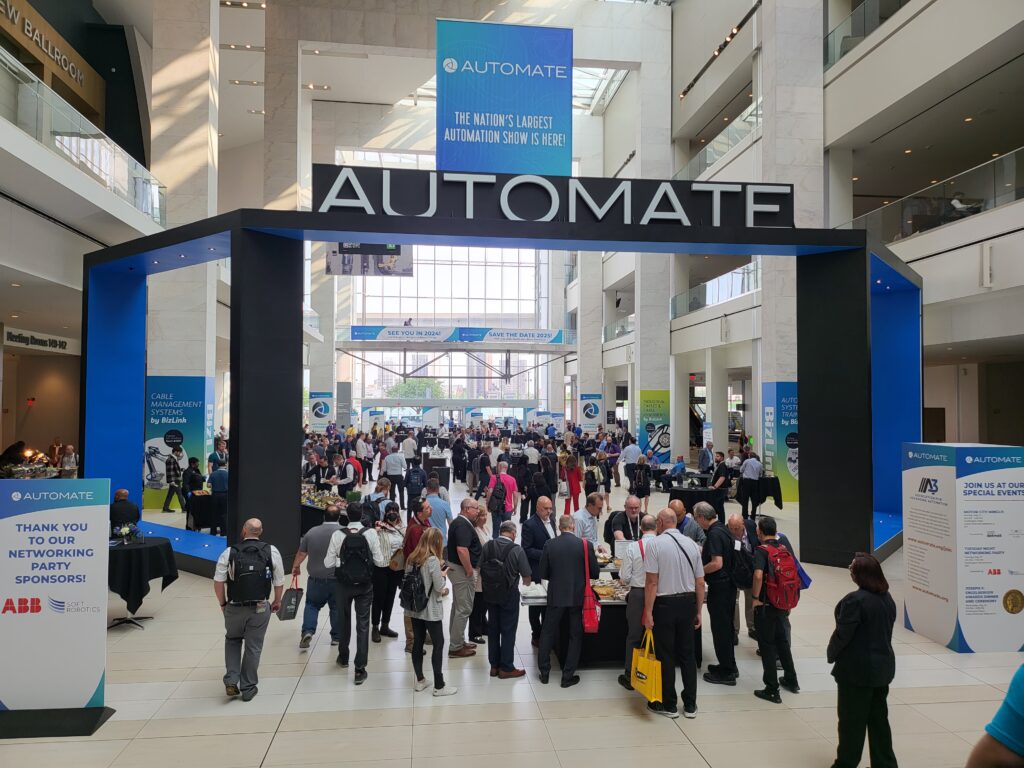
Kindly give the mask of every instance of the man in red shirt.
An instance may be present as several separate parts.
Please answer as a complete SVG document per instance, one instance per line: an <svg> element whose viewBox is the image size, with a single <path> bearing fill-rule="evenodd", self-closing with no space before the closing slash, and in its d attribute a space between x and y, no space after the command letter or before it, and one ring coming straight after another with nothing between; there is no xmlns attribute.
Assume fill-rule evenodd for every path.
<svg viewBox="0 0 1024 768"><path fill-rule="evenodd" d="M515 479L508 474L508 462L500 461L497 465L497 473L491 477L488 487L485 500L492 519L492 538L497 539L501 523L512 518L513 511L519 507L520 500L518 487ZM501 482L504 487L504 511L500 514L493 514L490 502L497 482Z"/></svg>

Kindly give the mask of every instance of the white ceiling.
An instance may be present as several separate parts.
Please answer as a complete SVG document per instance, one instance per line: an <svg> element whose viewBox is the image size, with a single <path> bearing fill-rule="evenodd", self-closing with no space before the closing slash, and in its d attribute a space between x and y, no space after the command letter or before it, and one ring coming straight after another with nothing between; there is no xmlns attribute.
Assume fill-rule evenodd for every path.
<svg viewBox="0 0 1024 768"><path fill-rule="evenodd" d="M81 323L81 305L82 295L79 290L31 275L0 264L0 322L12 327L76 339L80 337ZM14 287L11 283L17 283L21 287Z"/></svg>

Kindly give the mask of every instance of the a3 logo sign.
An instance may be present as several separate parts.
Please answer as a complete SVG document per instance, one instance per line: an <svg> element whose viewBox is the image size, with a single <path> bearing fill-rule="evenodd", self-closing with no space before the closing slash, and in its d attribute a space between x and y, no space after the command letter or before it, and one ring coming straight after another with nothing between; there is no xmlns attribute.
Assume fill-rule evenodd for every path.
<svg viewBox="0 0 1024 768"><path fill-rule="evenodd" d="M923 493L936 494L938 491L938 479L922 478L919 487L918 492Z"/></svg>

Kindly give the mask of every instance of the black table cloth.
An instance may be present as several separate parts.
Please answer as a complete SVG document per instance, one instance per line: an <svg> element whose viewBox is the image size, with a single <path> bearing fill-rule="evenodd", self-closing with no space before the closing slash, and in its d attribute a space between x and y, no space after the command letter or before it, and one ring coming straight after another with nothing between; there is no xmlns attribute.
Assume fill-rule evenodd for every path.
<svg viewBox="0 0 1024 768"><path fill-rule="evenodd" d="M670 500L681 500L687 512L692 514L694 505L699 502L704 501L710 503L716 511L722 523L726 522L724 505L727 491L723 488L674 488L670 493Z"/></svg>
<svg viewBox="0 0 1024 768"><path fill-rule="evenodd" d="M300 515L301 519L300 528L300 535L305 535L310 529L324 523L324 508L310 506L304 504L300 506Z"/></svg>
<svg viewBox="0 0 1024 768"><path fill-rule="evenodd" d="M162 590L166 588L178 578L178 571L170 541L162 537L148 537L145 541L128 544L119 544L109 549L108 588L125 600L129 614L134 614L139 610L145 597L150 591L150 581L157 578L162 578Z"/></svg>
<svg viewBox="0 0 1024 768"><path fill-rule="evenodd" d="M746 496L747 501L758 507L764 504L770 497L778 509L783 509L783 500L779 478L775 476L764 476L759 478L754 492L748 496L747 488L742 482L738 483L736 499L742 504Z"/></svg>
<svg viewBox="0 0 1024 768"><path fill-rule="evenodd" d="M197 531L212 528L215 513L213 495L193 495L189 497L187 504L188 509L186 521L188 529Z"/></svg>

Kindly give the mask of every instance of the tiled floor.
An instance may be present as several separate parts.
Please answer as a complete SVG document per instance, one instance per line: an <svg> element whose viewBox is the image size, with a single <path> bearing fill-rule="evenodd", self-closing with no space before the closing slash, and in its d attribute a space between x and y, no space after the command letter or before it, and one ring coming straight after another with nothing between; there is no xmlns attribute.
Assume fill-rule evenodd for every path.
<svg viewBox="0 0 1024 768"><path fill-rule="evenodd" d="M297 649L299 622L271 622L262 659L259 695L250 703L226 699L221 685L223 624L208 580L185 574L162 595L154 588L143 609L156 618L142 631L123 627L108 633L107 700L117 714L91 739L17 741L0 743L0 767L153 768L252 768L256 766L345 766L349 768L591 768L608 765L683 765L695 768L747 768L756 749L758 768L830 765L836 746L835 688L823 653L832 628L834 603L851 587L845 570L807 566L815 581L793 615L794 650L803 691L776 707L751 696L760 683L760 663L744 631L737 652L742 675L735 689L698 683L699 718L670 721L647 714L640 696L626 692L614 682L619 670L582 670L582 684L570 689L540 685L525 610L522 614L516 662L530 673L517 681L490 679L486 655L447 661L447 679L460 689L456 696L434 700L429 691L413 694L411 665L401 639L371 645L368 682L356 689L351 670L336 668L324 623L310 651ZM1023 654L1004 653L959 655L897 626L894 641L899 660L889 703L897 755L903 768L961 766L999 702ZM902 586L902 560L899 554L884 564L898 602ZM781 529L798 539L795 504L778 514ZM111 595L110 615L123 615L124 605ZM614 490L615 507L620 508L625 492ZM705 629L706 656L713 656L711 640ZM166 525L171 515L151 514Z"/></svg>

